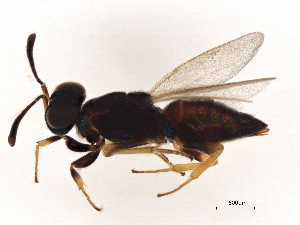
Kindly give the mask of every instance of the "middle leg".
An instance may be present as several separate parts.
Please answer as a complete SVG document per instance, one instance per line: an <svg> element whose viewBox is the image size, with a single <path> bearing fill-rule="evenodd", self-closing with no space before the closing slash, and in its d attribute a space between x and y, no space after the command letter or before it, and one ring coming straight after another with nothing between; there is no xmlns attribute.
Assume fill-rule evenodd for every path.
<svg viewBox="0 0 300 225"><path fill-rule="evenodd" d="M168 164L170 169L167 171L172 171L172 168L173 165L169 160L164 154L174 154L183 156L188 158L193 161L193 157L185 152L176 150L160 148L160 143L155 143L158 145L154 146L141 146L149 144L149 140L144 140L146 141L134 142L114 143L108 144L104 146L103 151L104 156L108 157L117 154L130 154L147 153L151 153L156 155L160 158L166 163ZM133 169L132 172L135 173L152 173L156 171L138 171ZM179 172L182 176L186 173L179 171L173 170L175 172Z"/></svg>
<svg viewBox="0 0 300 225"><path fill-rule="evenodd" d="M97 159L102 148L104 146L105 140L102 136L100 140L96 145L91 145L93 146L97 146L97 148L93 150L84 156L71 163L70 170L72 176L79 189L84 194L88 201L97 211L101 211L103 209L98 207L91 201L91 200L89 196L86 191L85 192L84 185L85 185L80 175L77 171L76 169L80 168L84 168L89 166L93 163L94 163L96 159Z"/></svg>
<svg viewBox="0 0 300 225"><path fill-rule="evenodd" d="M120 154L128 154L149 153L155 153L174 154L183 156L188 158L192 160L194 158L188 154L182 151L167 149L160 148L160 143L155 146L143 146L141 145L146 145L150 143L148 141L144 141L139 142L132 142L116 143L106 144L103 148L103 153L105 157L109 157L113 155Z"/></svg>

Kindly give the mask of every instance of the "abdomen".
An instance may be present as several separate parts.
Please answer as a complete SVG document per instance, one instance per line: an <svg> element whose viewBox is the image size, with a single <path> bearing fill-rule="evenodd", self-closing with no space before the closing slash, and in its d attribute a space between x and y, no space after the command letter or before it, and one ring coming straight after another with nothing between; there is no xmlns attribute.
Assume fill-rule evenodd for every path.
<svg viewBox="0 0 300 225"><path fill-rule="evenodd" d="M242 113L228 107L220 103L215 102L212 100L207 100L205 101L175 101L169 104L164 110L164 114L174 127L177 135L181 141L188 143L222 142L253 135L268 126L265 123L248 114Z"/></svg>

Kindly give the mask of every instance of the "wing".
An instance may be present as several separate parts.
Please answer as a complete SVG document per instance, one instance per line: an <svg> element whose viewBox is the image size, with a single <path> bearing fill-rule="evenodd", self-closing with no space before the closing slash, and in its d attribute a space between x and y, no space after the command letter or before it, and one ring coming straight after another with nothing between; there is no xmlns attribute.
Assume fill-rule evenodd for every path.
<svg viewBox="0 0 300 225"><path fill-rule="evenodd" d="M249 99L264 89L272 80L277 78L262 78L260 79L243 81L239 82L227 83L218 85L214 85L205 87L191 88L180 91L176 90L163 95L157 96L153 96L153 103L164 101L175 100L185 100L208 99L214 99L219 102L226 104L226 105L239 110L243 107L241 103L246 102L250 102Z"/></svg>
<svg viewBox="0 0 300 225"><path fill-rule="evenodd" d="M181 65L168 74L151 89L149 93L157 99L159 99L159 96L166 95L175 91L180 92L187 90L210 86L218 85L224 83L236 75L256 54L263 42L265 36L261 33L255 32L243 36L227 43L219 46L201 54Z"/></svg>

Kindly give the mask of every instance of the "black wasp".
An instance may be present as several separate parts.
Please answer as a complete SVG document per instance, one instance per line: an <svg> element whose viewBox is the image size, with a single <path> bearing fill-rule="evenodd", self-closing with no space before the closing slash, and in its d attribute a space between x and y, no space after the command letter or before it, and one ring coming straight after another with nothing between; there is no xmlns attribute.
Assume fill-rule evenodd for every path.
<svg viewBox="0 0 300 225"><path fill-rule="evenodd" d="M50 98L46 86L37 75L33 58L33 48L36 36L32 34L28 37L27 46L27 54L32 71L43 92L17 116L13 124L8 139L10 146L15 146L17 130L21 120L30 108L42 98L45 110L45 119L47 127L56 135L37 142L35 170L35 182L38 182L38 164L39 148L64 138L67 148L76 152L88 152L86 155L71 163L70 169L72 177L91 205L97 210L101 210L91 200L84 188L84 182L76 169L89 166L96 160L101 150L106 157L117 154L152 153L158 156L168 164L169 168L150 171L132 171L136 173L151 173L172 171L181 173L185 171L192 170L190 177L183 184L171 191L158 195L158 197L173 193L201 175L207 168L216 164L218 158L223 150L222 142L244 137L265 135L268 131L267 124L247 114L240 112L235 109L242 102L248 102L250 98L266 87L274 78L266 78L229 83L225 83L237 74L256 54L263 42L264 37L262 33L257 32L246 35L210 50L186 62L175 69L161 80L148 92L114 92L90 100L84 103L85 97L85 89L81 84L73 82L66 82L57 86ZM175 154L197 160L197 163L178 164L173 165L164 154ZM75 124L79 134L87 140L90 144L83 144L66 135ZM161 101L172 101L163 110L153 104ZM162 144L168 142L173 143L174 149L163 148Z"/></svg>

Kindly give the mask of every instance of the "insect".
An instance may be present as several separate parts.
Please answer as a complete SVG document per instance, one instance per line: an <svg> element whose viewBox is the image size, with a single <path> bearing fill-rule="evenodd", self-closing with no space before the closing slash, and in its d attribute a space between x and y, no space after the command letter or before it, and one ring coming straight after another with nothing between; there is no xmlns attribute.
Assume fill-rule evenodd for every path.
<svg viewBox="0 0 300 225"><path fill-rule="evenodd" d="M198 177L208 168L216 164L218 158L223 150L223 142L251 136L259 136L266 135L269 130L266 124L250 115L246 114L234 109L266 87L274 78L264 78L239 82L225 83L237 74L256 54L263 42L264 37L263 33L255 32L246 35L205 52L179 66L161 80L148 92L114 92L89 100L83 104L86 95L84 87L80 84L75 82L67 82L59 84L54 90L50 98L46 85L40 79L36 71L33 56L33 51L36 35L32 33L27 39L27 55L33 74L40 85L43 93L34 99L16 118L12 125L8 140L11 146L15 145L18 127L22 119L31 107L42 98L44 106L46 126L56 135L37 142L36 150L35 175L35 182L38 182L38 161L40 148L62 139L66 141L66 145L71 151L88 153L70 164L70 171L72 176L78 187L86 197L88 201L97 211L102 210L94 204L84 188L84 183L77 170L91 165L97 158L101 150L106 157L118 154L154 153L168 164L168 168L149 171L143 171L131 170L135 173L153 173L173 171L183 175L185 171L191 170L190 178L173 190L162 194L158 194L158 197L174 193ZM172 164L164 154L176 154L196 160L196 163ZM66 134L75 126L82 137L86 139L89 144L80 143ZM159 108L153 104L164 101L172 101L164 108ZM168 142L173 143L174 149L164 148L163 144Z"/></svg>

